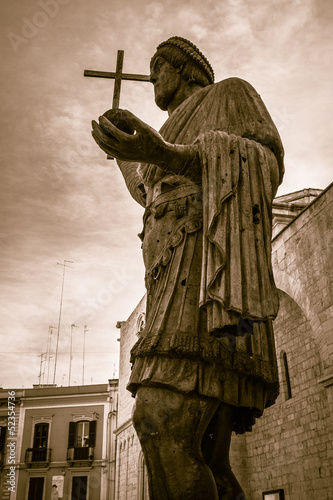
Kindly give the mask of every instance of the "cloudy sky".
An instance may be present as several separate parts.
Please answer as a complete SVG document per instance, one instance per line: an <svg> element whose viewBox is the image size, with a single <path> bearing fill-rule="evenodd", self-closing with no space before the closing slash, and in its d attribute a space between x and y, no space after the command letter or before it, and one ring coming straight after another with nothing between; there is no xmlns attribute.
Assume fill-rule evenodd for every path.
<svg viewBox="0 0 333 500"><path fill-rule="evenodd" d="M50 325L55 327L52 331L51 359L43 364L42 382L53 381L55 344L58 325L63 268L64 261L74 262L66 267L56 380L59 385L68 385L70 331L73 323L73 354L71 384L82 383L83 333L86 324L85 383L104 383L118 373L119 332L115 326L117 321L127 318L144 293L140 243L136 235L141 231L142 210L130 197L114 161L108 161L92 140L90 122L112 106L113 81L83 77L84 69L115 71L117 49L125 50L124 72L148 74L150 58L158 43L175 34L193 40L208 58L214 68L217 81L230 76L238 76L250 82L261 95L279 129L285 148L286 175L278 195L309 187L324 188L332 181L332 156L330 151L332 132L332 8L329 0L174 0L153 1L141 0L1 0L1 81L2 101L1 124L1 346L0 387L30 387L38 382L41 354L46 352ZM152 87L149 83L123 82L120 106L128 109L155 128L159 128L167 117L154 104Z"/></svg>

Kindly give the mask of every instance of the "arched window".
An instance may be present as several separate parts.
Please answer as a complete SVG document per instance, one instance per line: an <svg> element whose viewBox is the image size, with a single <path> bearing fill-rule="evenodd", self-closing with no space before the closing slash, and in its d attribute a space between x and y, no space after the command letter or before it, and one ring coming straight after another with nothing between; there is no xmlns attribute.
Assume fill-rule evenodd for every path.
<svg viewBox="0 0 333 500"><path fill-rule="evenodd" d="M282 350L281 355L283 383L285 396L286 401L287 400L292 398L292 396L291 385L289 371L287 356L286 352Z"/></svg>
<svg viewBox="0 0 333 500"><path fill-rule="evenodd" d="M149 493L148 484L147 469L145 464L144 457L142 451L141 451L139 456L138 471L138 483L137 496L137 500L149 500Z"/></svg>
<svg viewBox="0 0 333 500"><path fill-rule="evenodd" d="M145 327L145 314L143 311L138 317L136 326L137 336L140 336Z"/></svg>

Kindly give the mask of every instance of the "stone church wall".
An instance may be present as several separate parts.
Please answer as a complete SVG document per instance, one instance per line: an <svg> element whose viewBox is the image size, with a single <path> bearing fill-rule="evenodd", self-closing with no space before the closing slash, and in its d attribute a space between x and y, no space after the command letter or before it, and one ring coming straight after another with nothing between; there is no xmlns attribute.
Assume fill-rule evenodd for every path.
<svg viewBox="0 0 333 500"><path fill-rule="evenodd" d="M120 348L119 371L119 392L118 415L118 426L122 426L127 420L131 418L133 403L134 405L134 399L126 388L131 372L130 355L130 351L138 338L137 335L139 328L138 321L140 317L144 317L146 305L146 297L144 296L126 321L117 323L120 329Z"/></svg>
<svg viewBox="0 0 333 500"><path fill-rule="evenodd" d="M332 450L332 442L330 438L331 420L327 398L327 389L318 384L320 373L320 360L312 335L311 327L298 306L287 294L280 292L281 312L275 323L275 330L280 382L280 394L274 406L266 410L263 417L256 423L251 434L246 434L247 466L249 489L249 499L261 499L263 491L283 488L286 500L321 499L328 498L329 487L332 483L332 460L328 458ZM287 355L291 392L291 398L288 397L285 369L283 358L284 351Z"/></svg>
<svg viewBox="0 0 333 500"><path fill-rule="evenodd" d="M248 500L258 500L262 498L262 491L283 488L286 500L323 500L332 498L333 484L332 392L333 386L332 352L333 330L333 284L332 280L333 186L331 185L273 240L273 264L276 283L280 291L280 310L274 325L280 384L280 394L274 406L266 410L263 417L254 426L252 433L246 434L248 487L244 484ZM289 376L289 393L285 358L287 362Z"/></svg>
<svg viewBox="0 0 333 500"><path fill-rule="evenodd" d="M137 339L137 333L140 328L147 303L144 296L126 322L121 322L117 325L120 327L120 349L119 382L118 420L116 434L116 483L115 500L143 500L143 496L139 496L139 491L142 486L140 481L143 477L141 454L141 447L132 424L131 419L132 411L134 403L134 399L126 388L130 375L131 370L130 359L130 351Z"/></svg>
<svg viewBox="0 0 333 500"><path fill-rule="evenodd" d="M132 424L129 422L126 427L121 429L119 433L117 431L117 446L116 469L116 483L115 500L138 500L138 490L141 476L140 472L140 463L141 447Z"/></svg>

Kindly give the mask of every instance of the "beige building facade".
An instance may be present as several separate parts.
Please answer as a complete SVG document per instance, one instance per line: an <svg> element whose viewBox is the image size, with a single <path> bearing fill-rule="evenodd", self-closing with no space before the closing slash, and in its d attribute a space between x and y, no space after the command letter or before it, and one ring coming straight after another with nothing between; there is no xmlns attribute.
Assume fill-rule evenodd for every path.
<svg viewBox="0 0 333 500"><path fill-rule="evenodd" d="M117 411L118 380L110 380L108 384L89 385L68 387L36 387L29 389L0 391L1 453L2 463L0 500L52 500L57 498L65 500L113 500L115 479L115 434ZM9 401L15 403L15 421L11 415Z"/></svg>

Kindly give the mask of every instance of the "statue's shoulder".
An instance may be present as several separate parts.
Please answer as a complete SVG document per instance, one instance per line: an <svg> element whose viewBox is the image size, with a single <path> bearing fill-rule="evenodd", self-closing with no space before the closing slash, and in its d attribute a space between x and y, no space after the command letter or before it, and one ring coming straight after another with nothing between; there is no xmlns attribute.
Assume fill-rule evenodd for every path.
<svg viewBox="0 0 333 500"><path fill-rule="evenodd" d="M215 83L210 86L213 93L223 93L224 95L231 96L240 92L250 95L255 95L256 97L260 97L252 85L248 82L238 77L230 77Z"/></svg>
<svg viewBox="0 0 333 500"><path fill-rule="evenodd" d="M200 103L201 109L200 118L205 117L202 121L204 127L208 130L218 129L241 137L250 138L255 140L263 145L267 146L274 152L279 163L281 174L281 179L284 170L283 163L283 146L278 132L268 111L259 94L251 84L241 78L235 77L230 77L203 89L207 94L202 93L203 98Z"/></svg>
<svg viewBox="0 0 333 500"><path fill-rule="evenodd" d="M250 85L246 81L238 77L229 77L213 84L212 86L235 86Z"/></svg>
<svg viewBox="0 0 333 500"><path fill-rule="evenodd" d="M229 77L225 79L220 81L221 82L217 82L217 84L221 83L222 84L239 85L243 86L244 85L246 86L251 85L247 81L239 77Z"/></svg>
<svg viewBox="0 0 333 500"><path fill-rule="evenodd" d="M200 108L201 113L205 113L206 108L210 116L212 112L213 101L216 111L224 115L230 102L233 101L237 103L240 101L252 101L256 99L260 99L260 97L255 90L249 83L242 79L237 77L230 77L202 88L191 96L180 105L172 116L172 121L185 117L192 117L194 111Z"/></svg>

